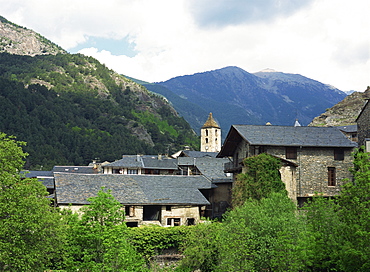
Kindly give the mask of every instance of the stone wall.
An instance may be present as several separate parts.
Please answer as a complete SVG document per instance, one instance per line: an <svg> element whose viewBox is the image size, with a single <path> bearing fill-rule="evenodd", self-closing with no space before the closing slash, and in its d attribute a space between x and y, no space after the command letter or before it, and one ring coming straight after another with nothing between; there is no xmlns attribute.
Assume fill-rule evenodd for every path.
<svg viewBox="0 0 370 272"><path fill-rule="evenodd" d="M370 138L370 106L368 101L367 103L363 109L357 120L358 132L358 140L359 146L365 145L365 140L366 138Z"/></svg>
<svg viewBox="0 0 370 272"><path fill-rule="evenodd" d="M353 150L352 148L344 148L344 160L334 160L334 148L308 147L298 148L297 149L297 159L286 159L298 165L297 167L285 165L280 169L281 177L286 186L290 197L294 199L301 197L308 197L312 196L316 193L320 193L326 196L333 196L338 194L342 185L348 180L351 180L352 177L348 169L353 166L351 154ZM241 159L254 154L254 148L244 141L242 141L238 146L234 155L234 159ZM285 160L286 158L285 147L264 146L264 152L281 158ZM335 167L336 175L336 182L335 186L328 186L328 167Z"/></svg>
<svg viewBox="0 0 370 272"><path fill-rule="evenodd" d="M351 175L348 169L353 166L351 153L354 149L350 148L344 149L344 160L334 160L334 148L303 147L297 149L297 159L288 159L298 165L296 171L296 186L297 197L306 197L314 195L316 192L328 196L333 196L338 194L342 185L346 182L346 179L351 179ZM284 159L286 159L285 154L285 147L268 147L267 153L275 155ZM328 186L328 167L335 167L336 171L336 186Z"/></svg>

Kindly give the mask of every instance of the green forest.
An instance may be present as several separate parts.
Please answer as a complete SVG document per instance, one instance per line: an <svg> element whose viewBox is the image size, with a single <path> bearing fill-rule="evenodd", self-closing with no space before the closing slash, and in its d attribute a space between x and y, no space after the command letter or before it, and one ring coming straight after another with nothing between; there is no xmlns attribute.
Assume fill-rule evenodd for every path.
<svg viewBox="0 0 370 272"><path fill-rule="evenodd" d="M68 54L46 55L32 57L0 53L0 131L16 136L19 140L28 142L24 150L30 154L24 167L31 170L49 170L55 165L86 165L94 159L112 161L118 159L124 154L144 154L175 153L186 145L198 149L198 138L187 122L176 114L172 107L161 97L149 92L142 86L113 72L93 58L77 54Z"/></svg>
<svg viewBox="0 0 370 272"><path fill-rule="evenodd" d="M302 208L297 208L296 204L288 198L277 172L280 166L278 160L271 156L264 154L246 159L244 163L250 167L250 171L240 175L233 191L233 209L229 210L221 221L213 222L209 221L195 226L183 226L166 228L155 226L127 228L124 221L124 213L120 203L113 198L110 192L102 188L96 196L89 199L91 204L84 207L82 216L52 207L45 188L35 179L28 179L20 176L19 171L23 166L27 154L23 151L24 144L13 137L0 132L0 271L174 271L214 271L219 272L242 271L370 271L370 248L368 243L370 236L370 155L357 150L354 154L354 166L351 170L354 178L345 185L338 197L330 199L318 195ZM184 256L176 265L160 266L152 260L154 256L169 248L176 249Z"/></svg>

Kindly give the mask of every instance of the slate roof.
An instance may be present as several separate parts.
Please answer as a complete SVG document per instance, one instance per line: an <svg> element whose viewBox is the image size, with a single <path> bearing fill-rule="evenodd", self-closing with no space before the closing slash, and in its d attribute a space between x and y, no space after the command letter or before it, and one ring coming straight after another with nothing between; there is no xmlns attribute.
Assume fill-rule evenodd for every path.
<svg viewBox="0 0 370 272"><path fill-rule="evenodd" d="M224 164L230 162L229 159L225 158L202 157L197 158L187 157L178 157L178 166L196 166L201 173L214 182L224 180L221 182L232 182L232 178L227 176L224 172Z"/></svg>
<svg viewBox="0 0 370 272"><path fill-rule="evenodd" d="M130 175L108 174L81 174L55 173L56 195L57 204L88 204L87 198L95 196L102 186L111 190L113 196L121 203L127 205L205 205L210 204L198 189L211 189L212 183L203 176L182 176Z"/></svg>
<svg viewBox="0 0 370 272"><path fill-rule="evenodd" d="M104 167L118 167L139 168L143 168L143 166L142 157L139 155L124 155L121 159L111 163L104 165Z"/></svg>
<svg viewBox="0 0 370 272"><path fill-rule="evenodd" d="M339 129L332 127L315 127L271 126L243 125L233 125L230 130L227 136L223 146L218 156L230 156L235 148L237 143L243 139L252 145L283 146L322 147L344 147L349 148L356 147L357 144L349 140Z"/></svg>
<svg viewBox="0 0 370 272"><path fill-rule="evenodd" d="M26 178L37 178L45 187L49 189L53 189L54 187L54 179L53 172L51 171L22 171L22 173L24 173Z"/></svg>
<svg viewBox="0 0 370 272"><path fill-rule="evenodd" d="M187 157L199 158L200 157L216 157L218 153L216 152L207 152L197 151L185 150L181 152L183 153L182 154Z"/></svg>
<svg viewBox="0 0 370 272"><path fill-rule="evenodd" d="M172 159L163 158L159 159L158 156L154 155L124 155L122 159L116 161L105 165L102 167L121 167L130 168L153 169L162 169L177 170L178 168L176 164L176 160Z"/></svg>
<svg viewBox="0 0 370 272"><path fill-rule="evenodd" d="M338 126L334 127L346 133L355 132L357 132L357 125L349 125L345 126Z"/></svg>
<svg viewBox="0 0 370 272"><path fill-rule="evenodd" d="M54 166L52 170L53 173L57 172L76 173L93 174L97 174L98 173L98 169L96 169L92 166Z"/></svg>
<svg viewBox="0 0 370 272"><path fill-rule="evenodd" d="M177 164L175 159L161 159L145 158L146 157L142 158L143 162L143 168L148 169L166 169L177 170L178 168Z"/></svg>

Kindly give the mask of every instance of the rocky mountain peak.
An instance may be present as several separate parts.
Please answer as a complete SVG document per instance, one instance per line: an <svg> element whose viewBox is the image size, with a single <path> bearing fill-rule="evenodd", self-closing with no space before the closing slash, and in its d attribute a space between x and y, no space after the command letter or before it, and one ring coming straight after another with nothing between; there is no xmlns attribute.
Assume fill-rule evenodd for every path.
<svg viewBox="0 0 370 272"><path fill-rule="evenodd" d="M0 53L5 52L12 54L21 55L29 55L29 56L54 54L61 53L67 53L63 49L40 35L32 30L22 27L10 22L3 17L0 16Z"/></svg>
<svg viewBox="0 0 370 272"><path fill-rule="evenodd" d="M366 88L365 92L354 92L346 97L341 101L332 107L326 110L324 113L317 117L316 116L308 126L338 126L351 125L356 124L356 119L364 105L365 101L370 98L370 87Z"/></svg>

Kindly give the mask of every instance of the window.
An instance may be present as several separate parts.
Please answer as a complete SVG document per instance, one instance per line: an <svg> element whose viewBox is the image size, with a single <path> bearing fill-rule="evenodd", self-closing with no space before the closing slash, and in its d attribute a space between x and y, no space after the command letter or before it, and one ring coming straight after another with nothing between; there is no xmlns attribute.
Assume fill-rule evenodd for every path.
<svg viewBox="0 0 370 272"><path fill-rule="evenodd" d="M286 147L286 159L297 159L297 148L295 147Z"/></svg>
<svg viewBox="0 0 370 272"><path fill-rule="evenodd" d="M167 225L172 226L180 226L181 223L180 218L167 218Z"/></svg>
<svg viewBox="0 0 370 272"><path fill-rule="evenodd" d="M328 186L336 186L336 171L335 167L328 167Z"/></svg>
<svg viewBox="0 0 370 272"><path fill-rule="evenodd" d="M191 225L195 225L195 219L193 218L187 218L186 223L186 225L191 226Z"/></svg>
<svg viewBox="0 0 370 272"><path fill-rule="evenodd" d="M161 206L154 205L152 206L144 206L143 213L143 220L146 221L159 221L161 216Z"/></svg>
<svg viewBox="0 0 370 272"><path fill-rule="evenodd" d="M208 130L206 128L205 133L207 137L208 135Z"/></svg>
<svg viewBox="0 0 370 272"><path fill-rule="evenodd" d="M125 215L130 217L134 217L135 215L135 207L133 206L125 206Z"/></svg>
<svg viewBox="0 0 370 272"><path fill-rule="evenodd" d="M171 211L171 205L166 205L166 211Z"/></svg>
<svg viewBox="0 0 370 272"><path fill-rule="evenodd" d="M205 138L205 142L208 143L208 138Z"/></svg>
<svg viewBox="0 0 370 272"><path fill-rule="evenodd" d="M127 174L138 174L138 169L127 169Z"/></svg>
<svg viewBox="0 0 370 272"><path fill-rule="evenodd" d="M342 149L334 149L334 160L344 160L344 150Z"/></svg>
<svg viewBox="0 0 370 272"><path fill-rule="evenodd" d="M261 154L265 152L265 147L263 146L252 146L252 153L253 155L257 155Z"/></svg>

